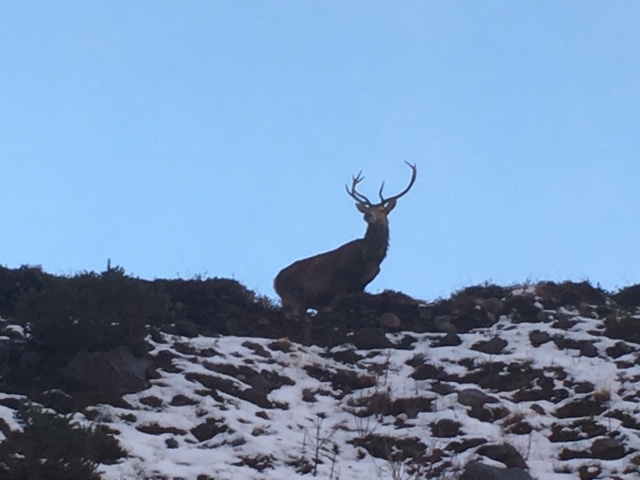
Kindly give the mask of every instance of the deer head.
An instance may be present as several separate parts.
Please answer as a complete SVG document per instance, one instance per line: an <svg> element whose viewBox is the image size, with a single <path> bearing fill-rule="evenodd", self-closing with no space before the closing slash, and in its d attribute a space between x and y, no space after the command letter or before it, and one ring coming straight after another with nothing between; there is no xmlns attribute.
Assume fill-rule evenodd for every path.
<svg viewBox="0 0 640 480"><path fill-rule="evenodd" d="M416 166L409 163L405 162L412 170L412 175L409 184L403 191L396 195L386 198L383 196L384 182L382 184L379 191L380 203L374 204L365 196L357 191L357 186L364 178L361 171L357 176L352 176L352 183L351 188L345 184L346 191L352 198L356 200L356 207L364 216L365 221L369 224L378 225L388 225L387 216L395 207L398 199L405 195L412 187L416 179L417 173Z"/></svg>
<svg viewBox="0 0 640 480"><path fill-rule="evenodd" d="M285 312L288 317L298 317L310 307L319 310L330 308L331 304L337 296L361 292L376 277L380 270L380 265L386 255L389 237L388 224L388 215L397 204L397 200L409 192L415 182L417 174L416 166L406 162L413 172L407 187L399 194L389 197L383 196L384 181L379 190L380 202L375 204L357 190L358 185L364 178L360 173L352 178L351 189L347 184L346 189L349 196L356 200L356 208L363 214L368 226L364 238L353 240L334 250L297 261L280 271L274 282L275 289L281 298Z"/></svg>

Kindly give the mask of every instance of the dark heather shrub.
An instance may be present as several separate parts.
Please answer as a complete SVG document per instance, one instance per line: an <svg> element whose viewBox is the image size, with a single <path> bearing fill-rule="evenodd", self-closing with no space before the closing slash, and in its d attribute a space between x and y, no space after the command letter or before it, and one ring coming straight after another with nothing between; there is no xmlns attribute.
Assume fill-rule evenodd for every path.
<svg viewBox="0 0 640 480"><path fill-rule="evenodd" d="M212 278L208 279L174 280L156 280L156 284L161 286L168 293L175 308L184 318L195 323L200 326L206 326L214 333L226 333L225 327L227 320L272 308L259 299L253 292L236 280L223 278Z"/></svg>
<svg viewBox="0 0 640 480"><path fill-rule="evenodd" d="M41 268L37 266L24 265L17 269L12 269L0 266L0 316L7 318L15 316L18 299L25 294L31 292L40 291L47 278L52 277L43 272Z"/></svg>
<svg viewBox="0 0 640 480"><path fill-rule="evenodd" d="M109 268L100 274L92 272L83 273L73 277L51 277L40 291L34 291L23 296L17 304L17 319L25 326L33 347L47 355L58 355L63 361L79 351L105 351L118 346L126 346L135 354L140 356L146 353L145 337L147 324L157 322L169 316L169 298L159 289L149 282L127 276L121 268Z"/></svg>
<svg viewBox="0 0 640 480"><path fill-rule="evenodd" d="M0 480L37 479L64 480L68 479L81 480L99 480L98 463L112 463L125 454L116 439L102 430L87 429L71 422L69 417L61 416L43 411L40 407L28 405L17 411L17 419L22 427L22 431L11 431L0 445Z"/></svg>

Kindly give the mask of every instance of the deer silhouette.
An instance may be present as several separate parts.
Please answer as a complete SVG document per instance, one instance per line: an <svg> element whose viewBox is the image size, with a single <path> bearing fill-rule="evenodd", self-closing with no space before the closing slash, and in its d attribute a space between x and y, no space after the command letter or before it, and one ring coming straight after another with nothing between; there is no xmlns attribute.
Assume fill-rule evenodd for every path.
<svg viewBox="0 0 640 480"><path fill-rule="evenodd" d="M406 162L413 172L408 186L399 194L385 198L383 194L384 181L379 191L380 202L375 204L357 190L357 186L364 178L360 173L352 178L351 189L347 184L346 189L349 196L356 200L356 208L362 213L367 224L367 229L364 237L347 243L334 250L296 261L279 272L274 281L275 290L281 298L285 315L289 318L297 318L311 308L321 311L330 309L334 298L344 295L363 292L365 288L380 272L380 265L386 255L389 243L389 234L388 215L396 205L398 199L406 194L412 188L417 176L416 166Z"/></svg>

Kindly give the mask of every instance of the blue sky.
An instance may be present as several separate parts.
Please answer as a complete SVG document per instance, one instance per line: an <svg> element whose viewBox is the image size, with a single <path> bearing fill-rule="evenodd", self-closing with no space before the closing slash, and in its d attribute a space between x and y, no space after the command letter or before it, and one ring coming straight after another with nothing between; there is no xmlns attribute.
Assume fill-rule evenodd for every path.
<svg viewBox="0 0 640 480"><path fill-rule="evenodd" d="M410 173L404 161L418 164L418 183L390 215L391 245L380 274L368 290L395 289L430 300L485 280L502 284L542 280L590 280L610 290L640 281L640 3L631 1L512 2L508 1L309 2L27 1L0 3L0 265L34 264L58 275L105 268L108 259L141 278L209 276L233 277L262 294L273 296L272 281L278 270L297 259L325 251L364 234L365 224L344 189L352 174L364 170L363 193L374 195L384 179L389 193L404 188Z"/></svg>

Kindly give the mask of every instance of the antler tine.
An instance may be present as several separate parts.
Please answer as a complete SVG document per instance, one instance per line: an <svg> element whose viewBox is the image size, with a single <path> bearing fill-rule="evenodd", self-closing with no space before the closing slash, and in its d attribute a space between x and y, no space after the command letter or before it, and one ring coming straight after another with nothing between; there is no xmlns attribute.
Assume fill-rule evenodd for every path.
<svg viewBox="0 0 640 480"><path fill-rule="evenodd" d="M405 161L405 162L412 170L412 175L409 184L403 191L398 194L391 197L385 199L382 194L383 189L384 185L384 181L381 187L379 193L381 200L381 204L384 204L392 200L396 200L401 197L405 195L412 187L417 177L417 170L416 165Z"/></svg>
<svg viewBox="0 0 640 480"><path fill-rule="evenodd" d="M356 190L357 185L365 178L361 176L362 172L361 170L357 176L352 176L352 185L350 190L346 184L345 186L347 193L359 203L362 203L371 206L372 202L365 196Z"/></svg>
<svg viewBox="0 0 640 480"><path fill-rule="evenodd" d="M385 182L383 181L380 188L379 192L379 196L381 201L381 204L383 204L386 202L383 195L383 190Z"/></svg>

